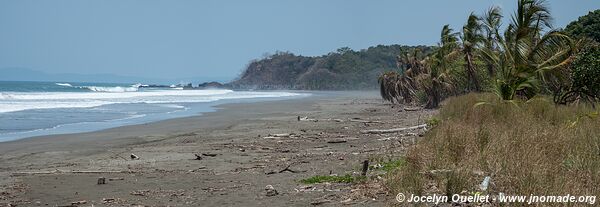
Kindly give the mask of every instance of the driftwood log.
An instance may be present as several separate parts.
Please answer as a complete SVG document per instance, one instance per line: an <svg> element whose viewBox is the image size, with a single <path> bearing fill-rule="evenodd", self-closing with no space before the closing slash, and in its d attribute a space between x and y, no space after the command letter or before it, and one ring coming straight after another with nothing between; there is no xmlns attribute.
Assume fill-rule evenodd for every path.
<svg viewBox="0 0 600 207"><path fill-rule="evenodd" d="M423 125L419 125L410 127L401 128L387 129L380 129L366 130L362 130L361 133L366 134L378 134L393 133L402 132L407 130L411 130L425 128L427 127L427 124L421 124Z"/></svg>
<svg viewBox="0 0 600 207"><path fill-rule="evenodd" d="M382 123L384 122L378 121L365 120L357 119L351 119L348 121L353 122L368 123Z"/></svg>
<svg viewBox="0 0 600 207"><path fill-rule="evenodd" d="M423 109L418 107L414 107L412 108L404 108L404 111L419 111Z"/></svg>
<svg viewBox="0 0 600 207"><path fill-rule="evenodd" d="M15 176L22 175L29 175L48 174L91 174L110 173L136 173L133 171L62 171L57 170L53 171L41 171L21 172L15 172L11 174Z"/></svg>
<svg viewBox="0 0 600 207"><path fill-rule="evenodd" d="M307 121L318 122L318 120L316 119L312 119L307 117L303 117L297 116L297 120L300 121Z"/></svg>

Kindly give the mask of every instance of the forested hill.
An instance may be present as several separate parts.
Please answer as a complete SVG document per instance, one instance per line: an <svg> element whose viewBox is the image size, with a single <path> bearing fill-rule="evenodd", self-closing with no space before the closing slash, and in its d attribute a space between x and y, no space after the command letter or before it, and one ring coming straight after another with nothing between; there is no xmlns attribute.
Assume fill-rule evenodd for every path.
<svg viewBox="0 0 600 207"><path fill-rule="evenodd" d="M358 51L354 51L349 48L341 48L326 55L314 57L309 57L297 55L287 52L278 52L265 58L251 62L239 78L226 85L235 89L289 89L312 90L353 90L374 89L378 88L377 78L383 71L397 70L396 61L396 56L405 51L412 50L418 48L425 53L429 53L433 47L425 46L380 45Z"/></svg>

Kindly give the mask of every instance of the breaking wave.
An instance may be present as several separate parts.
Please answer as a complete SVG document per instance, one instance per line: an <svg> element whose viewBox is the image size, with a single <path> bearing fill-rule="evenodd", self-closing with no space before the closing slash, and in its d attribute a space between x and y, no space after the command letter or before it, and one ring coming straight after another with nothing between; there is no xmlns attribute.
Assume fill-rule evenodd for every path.
<svg viewBox="0 0 600 207"><path fill-rule="evenodd" d="M73 87L71 84L67 83L54 83L59 86L69 87Z"/></svg>

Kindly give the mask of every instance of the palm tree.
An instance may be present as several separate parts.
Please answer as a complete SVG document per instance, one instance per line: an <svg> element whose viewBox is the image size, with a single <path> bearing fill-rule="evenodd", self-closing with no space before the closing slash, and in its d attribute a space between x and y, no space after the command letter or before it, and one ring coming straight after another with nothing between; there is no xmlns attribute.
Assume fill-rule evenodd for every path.
<svg viewBox="0 0 600 207"><path fill-rule="evenodd" d="M446 94L454 92L454 88L453 79L450 74L450 65L456 58L459 53L458 48L458 40L457 35L459 34L453 32L449 25L445 25L442 29L439 46L437 50L427 59L428 66L424 68L428 69L418 77L418 81L420 84L420 88L427 94L428 98L425 108L436 108L444 97Z"/></svg>
<svg viewBox="0 0 600 207"><path fill-rule="evenodd" d="M546 81L549 77L556 77L566 73L561 72L568 65L574 52L575 43L566 35L558 31L551 30L551 17L544 1L540 0L519 0L518 5L517 12L513 15L511 24L509 24L503 37L497 39L498 51L497 53L490 50L483 50L482 53L486 60L493 62L495 66L499 71L496 81L495 91L503 100L511 100L515 98L515 95L520 95L528 99L536 95L542 83ZM550 29L550 32L543 32Z"/></svg>
<svg viewBox="0 0 600 207"><path fill-rule="evenodd" d="M462 36L461 34L462 51L464 55L465 65L465 71L467 72L470 85L474 87L474 91L481 92L481 87L480 83L474 63L474 55L475 51L479 45L484 39L481 33L482 27L480 23L480 18L472 13L468 17L467 23L463 27Z"/></svg>
<svg viewBox="0 0 600 207"><path fill-rule="evenodd" d="M502 16L500 7L494 6L488 9L481 19L484 32L485 32L484 47L480 48L483 50L489 50L489 52L498 52L497 44L499 38L500 40L500 34L499 30L500 30ZM482 60L486 63L488 75L492 78L495 74L495 67L492 61L481 57L481 53L479 53Z"/></svg>
<svg viewBox="0 0 600 207"><path fill-rule="evenodd" d="M395 103L399 94L397 90L396 83L400 76L397 72L393 71L389 71L391 72L386 72L379 76L378 81L380 85L380 94L383 99L392 103Z"/></svg>

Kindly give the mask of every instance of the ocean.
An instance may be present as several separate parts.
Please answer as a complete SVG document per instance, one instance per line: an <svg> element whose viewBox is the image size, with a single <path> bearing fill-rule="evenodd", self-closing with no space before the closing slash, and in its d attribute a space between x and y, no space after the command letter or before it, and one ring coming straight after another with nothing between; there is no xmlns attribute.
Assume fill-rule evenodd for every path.
<svg viewBox="0 0 600 207"><path fill-rule="evenodd" d="M128 125L145 123L173 118L196 115L214 110L212 106L223 103L244 102L297 98L309 94L283 91L235 91L223 89L188 90L174 86L168 87L150 87L140 84L79 83L69 82L35 82L13 81L0 81L0 142L35 136L86 132Z"/></svg>

